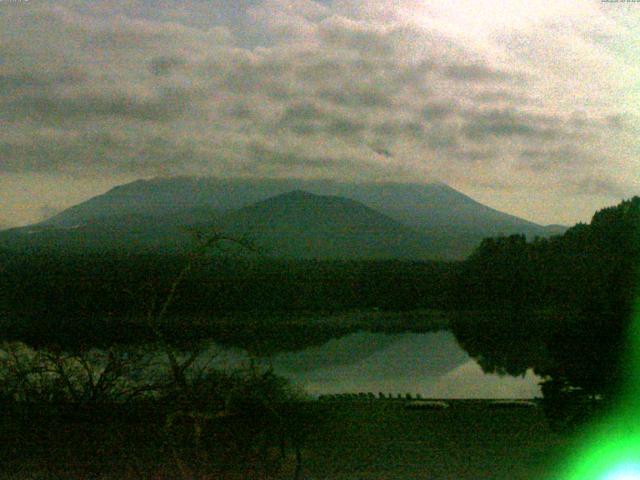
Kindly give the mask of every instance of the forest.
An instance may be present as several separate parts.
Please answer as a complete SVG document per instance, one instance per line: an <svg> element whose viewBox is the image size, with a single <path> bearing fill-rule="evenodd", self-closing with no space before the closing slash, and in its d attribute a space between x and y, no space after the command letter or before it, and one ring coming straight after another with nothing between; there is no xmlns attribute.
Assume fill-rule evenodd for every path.
<svg viewBox="0 0 640 480"><path fill-rule="evenodd" d="M432 262L275 260L249 256L232 258L214 254L200 257L181 282L167 314L166 328L171 329L173 336L220 337L214 323L235 321L254 333L256 325L275 323L280 319L316 314L328 315L356 311L383 312L414 311L424 309L443 309L452 300L448 297L458 264ZM39 345L54 344L69 348L83 343L89 346L148 341L152 335L143 321L168 294L173 283L189 260L187 255L174 254L120 255L116 252L111 255L53 255L48 252L3 254L1 262L3 273L0 279L0 307L3 337Z"/></svg>
<svg viewBox="0 0 640 480"><path fill-rule="evenodd" d="M548 381L542 387L546 397L564 390L576 389L592 397L615 397L632 378L627 357L633 342L632 325L638 289L637 273L640 249L640 198L635 197L616 206L597 211L589 224L578 224L561 236L527 242L522 236L486 239L463 265L456 289L467 294L456 297L465 302L462 308L483 311L479 317L456 316L452 328L461 344L486 370L518 375L531 368Z"/></svg>

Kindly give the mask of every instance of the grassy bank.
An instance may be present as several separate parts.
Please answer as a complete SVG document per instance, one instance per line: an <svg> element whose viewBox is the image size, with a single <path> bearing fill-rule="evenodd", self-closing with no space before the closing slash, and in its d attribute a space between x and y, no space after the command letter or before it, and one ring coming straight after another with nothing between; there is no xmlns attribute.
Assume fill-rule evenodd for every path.
<svg viewBox="0 0 640 480"><path fill-rule="evenodd" d="M355 479L442 479L473 480L486 479L533 480L544 479L553 469L559 447L565 449L569 442L549 431L542 409L536 408L493 409L486 401L453 401L450 408L443 410L406 410L399 401L377 401L370 404L336 402L325 406L327 422L311 442L306 463L310 478Z"/></svg>
<svg viewBox="0 0 640 480"><path fill-rule="evenodd" d="M540 408L493 408L484 401L455 401L445 410L406 410L402 401L313 402L304 403L309 418L315 418L314 425L308 425L310 434L302 451L302 479L380 479L533 480L553 478L554 465L571 446L570 440L556 435L549 430ZM5 415L1 424L3 438L11 440L2 445L3 478L51 479L56 478L179 478L180 473L175 464L163 428L161 408L109 410L84 418L81 411L40 411L38 423L28 418L25 411ZM241 475L231 472L212 477L196 476L190 478L294 478L295 456L289 449L280 469L271 476L254 477L248 469Z"/></svg>

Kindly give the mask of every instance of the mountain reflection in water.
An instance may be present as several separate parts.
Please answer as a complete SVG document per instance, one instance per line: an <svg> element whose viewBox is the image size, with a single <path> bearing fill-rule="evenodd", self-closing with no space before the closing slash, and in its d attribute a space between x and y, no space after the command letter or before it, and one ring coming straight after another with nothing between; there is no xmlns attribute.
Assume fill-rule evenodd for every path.
<svg viewBox="0 0 640 480"><path fill-rule="evenodd" d="M478 364L464 352L450 332L389 334L360 332L331 340L320 346L310 347L302 351L280 353L262 361L271 363L276 373L286 377L312 395L327 393L365 392L402 393L420 394L427 398L533 398L540 395L539 378L529 371L524 377L514 377L483 373ZM247 360L247 353L240 350L225 349L217 360L229 366Z"/></svg>

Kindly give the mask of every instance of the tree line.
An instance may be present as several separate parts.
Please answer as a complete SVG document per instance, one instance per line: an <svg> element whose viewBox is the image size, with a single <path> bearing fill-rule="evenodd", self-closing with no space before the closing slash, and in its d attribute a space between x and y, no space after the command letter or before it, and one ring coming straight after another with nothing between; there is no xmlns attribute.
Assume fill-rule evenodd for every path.
<svg viewBox="0 0 640 480"><path fill-rule="evenodd" d="M558 390L578 389L591 397L616 394L630 378L630 371L625 360L635 301L638 294L637 269L640 258L640 197L635 197L616 206L597 211L589 224L578 224L560 236L530 241L519 235L484 240L465 263L456 282L460 308L472 313L456 316L452 328L460 342L485 370L518 375L531 368L548 380L542 390L548 396Z"/></svg>
<svg viewBox="0 0 640 480"><path fill-rule="evenodd" d="M238 329L250 326L250 336L255 337L258 326L268 335L277 318L303 317L312 313L332 314L357 310L380 311L413 311L421 309L443 309L450 301L451 283L456 277L457 263L394 261L346 261L278 260L249 256L213 255L198 259L177 287L163 325L174 338L211 336L232 342L242 340L243 335ZM174 281L188 261L188 254L129 254L115 251L108 255L88 254L57 254L42 252L0 252L0 339L24 341L35 346L55 343L61 346L72 346L83 342L90 345L109 345L115 342L134 343L149 340L149 331L143 321L150 311L158 310L159 300L167 297ZM224 333L217 328L221 320L229 327ZM327 332L318 332L317 338L327 338Z"/></svg>

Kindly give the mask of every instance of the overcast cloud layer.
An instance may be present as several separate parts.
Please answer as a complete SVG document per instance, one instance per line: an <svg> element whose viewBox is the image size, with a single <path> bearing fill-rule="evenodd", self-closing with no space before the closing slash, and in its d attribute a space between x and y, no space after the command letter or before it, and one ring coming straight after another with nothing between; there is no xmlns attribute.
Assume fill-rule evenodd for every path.
<svg viewBox="0 0 640 480"><path fill-rule="evenodd" d="M257 0L121 1L117 0L0 2L0 226L36 220L51 207L65 207L113 185L140 177L180 174L231 176L297 176L356 180L443 181L499 209L545 223L587 220L594 209L638 192L639 164L640 32L631 30L640 21L640 4L601 3L597 0L458 0L443 2L408 0Z"/></svg>

